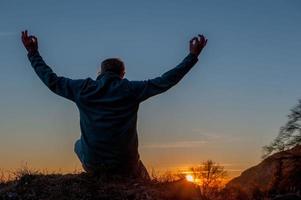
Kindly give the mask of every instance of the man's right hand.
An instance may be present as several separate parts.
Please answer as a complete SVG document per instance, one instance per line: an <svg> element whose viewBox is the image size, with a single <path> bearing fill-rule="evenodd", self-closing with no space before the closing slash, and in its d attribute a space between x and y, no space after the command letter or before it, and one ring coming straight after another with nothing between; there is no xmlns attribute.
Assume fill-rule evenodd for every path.
<svg viewBox="0 0 301 200"><path fill-rule="evenodd" d="M190 40L190 53L195 55L198 56L199 56L199 55L204 47L205 47L207 43L207 39L202 35L198 35L198 37L195 37Z"/></svg>
<svg viewBox="0 0 301 200"><path fill-rule="evenodd" d="M28 36L27 29L26 31L22 31L22 41L24 46L27 50L29 54L33 54L38 51L38 41L36 37L34 36Z"/></svg>

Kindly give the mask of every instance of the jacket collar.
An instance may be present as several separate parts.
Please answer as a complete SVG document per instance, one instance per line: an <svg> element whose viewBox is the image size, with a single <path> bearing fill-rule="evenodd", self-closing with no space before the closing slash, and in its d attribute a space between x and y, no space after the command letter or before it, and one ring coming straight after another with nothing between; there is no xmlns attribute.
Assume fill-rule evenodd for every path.
<svg viewBox="0 0 301 200"><path fill-rule="evenodd" d="M116 79L114 78L121 79L119 75L115 73L111 72L106 72L104 73L103 73L97 76L96 80L99 80L105 77L110 79L112 78Z"/></svg>

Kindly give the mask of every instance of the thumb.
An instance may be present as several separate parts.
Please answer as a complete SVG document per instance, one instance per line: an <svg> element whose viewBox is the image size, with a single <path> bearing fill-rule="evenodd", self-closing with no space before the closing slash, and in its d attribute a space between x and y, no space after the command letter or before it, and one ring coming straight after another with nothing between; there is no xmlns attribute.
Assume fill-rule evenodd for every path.
<svg viewBox="0 0 301 200"><path fill-rule="evenodd" d="M33 36L32 35L33 41L36 45L38 45L38 41L37 37Z"/></svg>

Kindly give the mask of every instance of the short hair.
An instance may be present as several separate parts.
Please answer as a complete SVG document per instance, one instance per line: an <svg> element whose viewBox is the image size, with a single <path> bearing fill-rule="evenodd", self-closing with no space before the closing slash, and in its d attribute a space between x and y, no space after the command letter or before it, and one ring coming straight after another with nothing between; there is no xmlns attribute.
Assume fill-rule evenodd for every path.
<svg viewBox="0 0 301 200"><path fill-rule="evenodd" d="M111 58L104 60L101 64L101 73L108 72L112 72L118 74L118 75L122 75L125 69L124 64L120 59L116 58Z"/></svg>

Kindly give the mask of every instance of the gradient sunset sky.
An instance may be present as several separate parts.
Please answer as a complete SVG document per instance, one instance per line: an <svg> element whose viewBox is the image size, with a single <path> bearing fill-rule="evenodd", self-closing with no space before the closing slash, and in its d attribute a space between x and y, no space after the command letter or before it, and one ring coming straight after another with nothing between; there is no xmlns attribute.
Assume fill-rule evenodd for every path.
<svg viewBox="0 0 301 200"><path fill-rule="evenodd" d="M112 0L86 1L37 0L17 1L1 0L0 5L0 95L0 169L9 170L18 168L26 163L33 168L39 169L60 170L65 172L80 168L80 164L73 150L74 141L80 137L78 110L73 103L50 92L38 78L31 67L20 39L21 31L26 29L38 37L40 52L44 59L58 75L74 78L96 77L96 71L102 60L108 57L120 57L126 63L126 78L133 80L141 80L155 77L177 65L188 53L188 41L195 35L202 32L208 39L208 44L199 58L199 62L179 84L167 92L146 101L140 106L138 125L141 158L148 168L165 169L175 169L200 164L203 160L211 159L225 166L231 172L235 174L261 161L261 147L269 143L278 133L279 127L284 124L290 108L296 104L301 95L301 25L301 2L297 0L243 0L216 1L186 0L162 1L158 0L146 1L116 1Z"/></svg>

